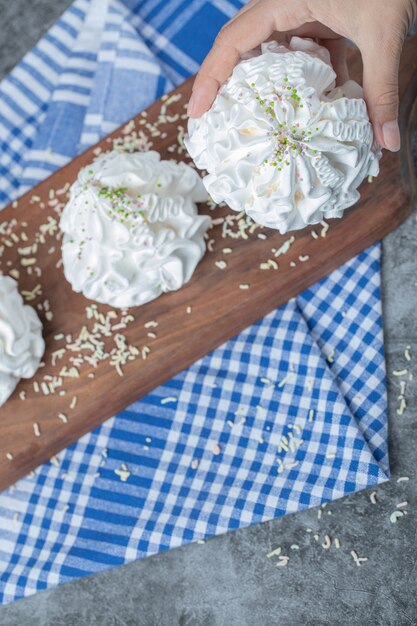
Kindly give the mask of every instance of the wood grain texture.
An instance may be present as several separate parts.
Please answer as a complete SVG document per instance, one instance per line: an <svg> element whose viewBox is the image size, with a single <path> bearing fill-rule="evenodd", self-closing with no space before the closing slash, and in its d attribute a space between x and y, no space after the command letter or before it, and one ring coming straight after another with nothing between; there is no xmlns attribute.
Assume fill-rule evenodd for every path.
<svg viewBox="0 0 417 626"><path fill-rule="evenodd" d="M19 287L39 313L43 323L46 346L44 365L31 381L21 381L12 397L0 410L0 491L68 445L185 368L201 357L300 292L391 231L407 217L415 201L415 189L410 143L410 130L417 117L417 41L416 37L407 41L401 62L400 82L402 149L398 154L385 153L381 163L381 174L373 183L361 185L361 201L340 220L331 220L326 238L320 236L321 226L293 233L295 239L286 254L276 258L270 250L280 248L290 237L265 228L247 229L248 239L236 238L238 215L223 207L200 206L200 210L216 220L216 225L209 232L212 250L206 254L190 282L179 291L166 294L142 307L129 310L134 318L122 332L128 343L141 349L146 345L151 349L147 359L137 358L123 367L124 376L119 375L108 359L95 366L84 362L78 366L79 378L60 376L63 367L76 367L68 358L77 354L66 352L52 361L53 352L66 347L68 335L74 341L84 324L92 331L95 320L87 320L86 309L92 303L71 291L60 266L60 240L56 225L66 198L65 187L74 181L80 168L92 161L98 149L107 150L117 141L129 141L131 130L142 131L164 158L188 159L183 150L179 155L173 150L186 123L184 108L190 94L191 80L173 92L174 100L154 103L148 110L83 154L1 212L0 233L0 271L5 274L17 269L19 273ZM350 63L352 77L360 80L361 64L358 52L352 49ZM61 381L52 394L44 395L40 387L46 382L54 383ZM261 270L259 265L272 257L279 265L279 269ZM231 235L224 236L222 219L229 215ZM34 243L38 244L34 255L22 255L22 249ZM114 333L105 340L108 351L115 348ZM161 106L167 107L168 121L160 124ZM97 311L105 316L112 308L97 304ZM149 319L159 322L156 328L144 328ZM220 259L228 263L224 270L214 264ZM33 265L21 265L24 258L34 258ZM34 422L39 426L40 436L35 435ZM149 338L148 331L156 333L156 338ZM311 236L312 229L318 234L317 240ZM232 253L224 253L223 248L232 248Z"/></svg>

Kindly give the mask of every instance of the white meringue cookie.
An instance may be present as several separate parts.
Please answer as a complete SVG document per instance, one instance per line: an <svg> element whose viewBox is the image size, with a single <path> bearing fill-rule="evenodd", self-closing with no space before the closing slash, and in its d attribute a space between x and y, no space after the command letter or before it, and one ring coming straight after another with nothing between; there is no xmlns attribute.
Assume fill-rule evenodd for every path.
<svg viewBox="0 0 417 626"><path fill-rule="evenodd" d="M42 335L42 325L34 309L24 304L15 280L8 276L0 275L0 407L4 404L12 393L21 378L30 378L36 373L45 348L45 344Z"/></svg>
<svg viewBox="0 0 417 626"><path fill-rule="evenodd" d="M185 144L197 167L208 170L208 174L202 181L215 202L225 201L234 211L244 210L254 221L284 233L316 223L327 217L341 217L345 209L355 203L361 195L356 190L365 177L378 175L381 152L372 148L373 136L361 87L351 80L335 89L335 73L331 66L328 51L311 40L293 37L288 45L281 45L274 41L262 45L261 51L252 51L235 68L231 76L221 88L210 110L199 119L190 119Z"/></svg>
<svg viewBox="0 0 417 626"><path fill-rule="evenodd" d="M189 280L205 252L204 234L212 222L208 216L198 215L196 204L207 200L207 194L198 174L187 164L160 160L160 156L156 151L127 153L113 151L100 157L89 166L81 170L77 180L71 187L69 201L62 214L60 226L64 233L62 251L65 276L76 292L82 292L87 298L116 307L138 306L148 302L165 292L178 289Z"/></svg>

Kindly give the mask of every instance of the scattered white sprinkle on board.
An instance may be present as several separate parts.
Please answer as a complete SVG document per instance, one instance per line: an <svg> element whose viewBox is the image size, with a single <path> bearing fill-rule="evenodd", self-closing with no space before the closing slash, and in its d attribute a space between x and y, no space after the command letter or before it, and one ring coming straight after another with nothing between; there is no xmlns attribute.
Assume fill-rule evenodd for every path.
<svg viewBox="0 0 417 626"><path fill-rule="evenodd" d="M160 324L154 320L150 320L144 324L144 326L146 329L149 328L156 327Z"/></svg>
<svg viewBox="0 0 417 626"><path fill-rule="evenodd" d="M408 501L404 501L402 502L401 502L396 505L398 509L404 508L408 506Z"/></svg>
<svg viewBox="0 0 417 626"><path fill-rule="evenodd" d="M334 545L336 549L339 549L341 546L340 540L336 537L335 539L334 537Z"/></svg>
<svg viewBox="0 0 417 626"><path fill-rule="evenodd" d="M170 397L166 397L161 399L160 403L162 404L166 404L172 402L177 402L177 397L171 396Z"/></svg>
<svg viewBox="0 0 417 626"><path fill-rule="evenodd" d="M299 549L299 545L296 544L292 544L290 547L290 549L295 550L299 550L300 548Z"/></svg>
<svg viewBox="0 0 417 626"><path fill-rule="evenodd" d="M288 564L289 560L289 556L281 555L278 557L278 561L276 565L278 567L284 567Z"/></svg>
<svg viewBox="0 0 417 626"><path fill-rule="evenodd" d="M398 377L407 375L408 371L409 370L405 368L402 370L393 370L392 374Z"/></svg>
<svg viewBox="0 0 417 626"><path fill-rule="evenodd" d="M259 266L261 270L268 270L272 269L277 270L279 269L279 266L277 262L272 259L268 259L266 262L260 263L260 266Z"/></svg>
<svg viewBox="0 0 417 626"><path fill-rule="evenodd" d="M323 227L320 233L321 237L325 237L327 236L327 232L329 228L329 224L323 220L320 223L322 226Z"/></svg>
<svg viewBox="0 0 417 626"><path fill-rule="evenodd" d="M203 539L198 539L196 543L201 545L206 543L207 542Z"/></svg>
<svg viewBox="0 0 417 626"><path fill-rule="evenodd" d="M12 459L14 458L12 453L11 452L7 452L6 454L6 458L10 461L14 460Z"/></svg>
<svg viewBox="0 0 417 626"><path fill-rule="evenodd" d="M33 425L33 427L34 433L36 437L40 437L41 434L40 429L38 422L34 422Z"/></svg>
<svg viewBox="0 0 417 626"><path fill-rule="evenodd" d="M407 404L405 399L404 397L400 397L400 405L396 411L397 415L401 416L403 415L406 408L407 408Z"/></svg>
<svg viewBox="0 0 417 626"><path fill-rule="evenodd" d="M282 255L287 253L291 246L294 242L296 237L292 236L290 238L286 240L282 246L278 249L272 248L272 252L276 258Z"/></svg>
<svg viewBox="0 0 417 626"><path fill-rule="evenodd" d="M324 540L321 545L322 545L323 549L327 550L331 548L332 542L330 536L326 534Z"/></svg>
<svg viewBox="0 0 417 626"><path fill-rule="evenodd" d="M411 361L411 359L410 346L408 345L405 350L404 353L404 355L407 361Z"/></svg>
<svg viewBox="0 0 417 626"><path fill-rule="evenodd" d="M207 248L209 252L212 252L214 248L213 247L213 243L214 245L215 241L214 239L210 239L207 243Z"/></svg>
<svg viewBox="0 0 417 626"><path fill-rule="evenodd" d="M250 285L246 283L245 284L241 284L239 285L239 289L244 290L245 290L249 289Z"/></svg>
<svg viewBox="0 0 417 626"><path fill-rule="evenodd" d="M222 270L226 269L227 265L226 261L222 260L217 260L219 261L215 261L215 265L220 269Z"/></svg>
<svg viewBox="0 0 417 626"><path fill-rule="evenodd" d="M375 491L370 494L370 500L372 504L377 504L377 493Z"/></svg>
<svg viewBox="0 0 417 626"><path fill-rule="evenodd" d="M405 476L401 477L400 476L397 480L397 483L404 482L405 482L409 481L409 477Z"/></svg>
<svg viewBox="0 0 417 626"><path fill-rule="evenodd" d="M221 450L220 446L217 443L213 445L212 450L213 454L216 456L220 454Z"/></svg>
<svg viewBox="0 0 417 626"><path fill-rule="evenodd" d="M142 358L145 360L150 352L150 348L148 346L144 346L141 351Z"/></svg>
<svg viewBox="0 0 417 626"><path fill-rule="evenodd" d="M361 566L362 564L368 560L368 558L364 557L359 557L356 551L352 550L350 553L353 559L357 566Z"/></svg>
<svg viewBox="0 0 417 626"><path fill-rule="evenodd" d="M392 523L396 523L400 518L404 517L404 513L403 511L397 510L398 511L394 511L390 516L390 522Z"/></svg>
<svg viewBox="0 0 417 626"><path fill-rule="evenodd" d="M269 558L280 555L281 551L281 547L277 547L277 548L273 550L266 555L267 558Z"/></svg>

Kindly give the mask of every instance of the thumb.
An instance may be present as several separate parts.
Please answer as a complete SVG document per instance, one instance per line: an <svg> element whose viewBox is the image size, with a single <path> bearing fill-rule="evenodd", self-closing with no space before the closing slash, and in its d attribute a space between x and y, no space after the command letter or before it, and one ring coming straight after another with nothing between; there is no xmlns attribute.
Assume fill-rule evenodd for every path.
<svg viewBox="0 0 417 626"><path fill-rule="evenodd" d="M398 88L398 74L401 51L403 42L399 41L384 45L377 41L368 39L366 46L360 48L364 65L363 78L364 95L373 127L375 140L382 147L394 152L400 150L400 134L398 124L398 107L399 103Z"/></svg>

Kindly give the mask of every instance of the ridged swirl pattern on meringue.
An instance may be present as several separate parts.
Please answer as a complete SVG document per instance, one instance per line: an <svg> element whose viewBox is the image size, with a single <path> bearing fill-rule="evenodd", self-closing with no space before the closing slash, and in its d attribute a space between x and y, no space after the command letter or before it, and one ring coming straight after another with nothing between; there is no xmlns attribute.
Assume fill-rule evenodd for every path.
<svg viewBox="0 0 417 626"><path fill-rule="evenodd" d="M30 378L37 372L45 347L42 335L42 324L33 308L24 304L15 280L8 276L0 275L0 407L4 404L12 393L21 378Z"/></svg>
<svg viewBox="0 0 417 626"><path fill-rule="evenodd" d="M207 193L197 172L187 164L161 160L156 151L129 153L112 151L103 155L80 171L77 181L71 187L69 201L64 209L60 223L63 232L62 255L65 275L74 291L83 293L86 298L117 307L127 307L143 305L165 292L178 289L189 280L205 252L204 234L212 223L209 217L198 214L196 203L207 201Z"/></svg>
<svg viewBox="0 0 417 626"><path fill-rule="evenodd" d="M209 171L203 182L215 202L225 201L235 211L244 210L254 221L283 233L316 223L327 217L341 217L345 209L355 203L359 197L358 187L365 177L378 175L380 150L372 148L373 136L361 87L352 80L335 89L335 73L331 66L328 51L311 40L293 37L287 47L273 41L262 45L261 51L251 53L236 66L231 76L221 88L210 110L199 119L190 119L185 144L197 167Z"/></svg>

